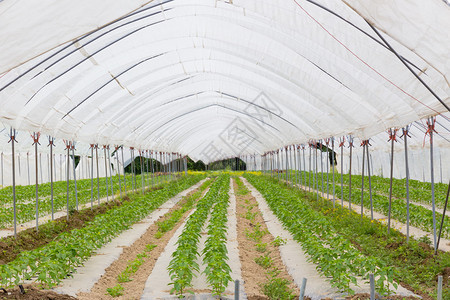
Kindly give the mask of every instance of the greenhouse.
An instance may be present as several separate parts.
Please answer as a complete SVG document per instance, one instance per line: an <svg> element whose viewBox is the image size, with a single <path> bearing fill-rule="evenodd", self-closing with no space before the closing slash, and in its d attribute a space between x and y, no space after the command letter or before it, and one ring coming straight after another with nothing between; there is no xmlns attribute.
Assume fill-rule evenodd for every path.
<svg viewBox="0 0 450 300"><path fill-rule="evenodd" d="M34 1L0 0L0 299L308 299L312 300L403 299L450 299L450 54L450 3L446 0L282 0L114 0L48 0Z"/></svg>

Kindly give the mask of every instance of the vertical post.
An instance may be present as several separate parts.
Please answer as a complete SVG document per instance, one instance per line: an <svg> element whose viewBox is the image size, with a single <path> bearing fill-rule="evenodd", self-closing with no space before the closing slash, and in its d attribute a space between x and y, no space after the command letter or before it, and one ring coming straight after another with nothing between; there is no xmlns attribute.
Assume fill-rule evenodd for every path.
<svg viewBox="0 0 450 300"><path fill-rule="evenodd" d="M235 280L234 298L235 300L239 300L239 280Z"/></svg>
<svg viewBox="0 0 450 300"><path fill-rule="evenodd" d="M16 130L11 128L10 131L10 139L12 150L12 180L13 200L13 214L14 232L14 236L16 239L17 235L17 226L16 205L16 197L15 170L15 149L14 144L16 141L15 137L16 133Z"/></svg>
<svg viewBox="0 0 450 300"><path fill-rule="evenodd" d="M123 170L124 190L125 195L127 191L126 176L124 160L123 147L124 149L123 145L119 147L121 147L121 152L122 162Z"/></svg>
<svg viewBox="0 0 450 300"><path fill-rule="evenodd" d="M72 152L72 157L73 167L74 183L75 189L76 207L77 212L78 210L78 194L77 189L76 172L75 156L74 154L75 146L75 142L72 142L72 148L71 146Z"/></svg>
<svg viewBox="0 0 450 300"><path fill-rule="evenodd" d="M320 152L321 168L321 187L322 193L321 195L323 198L324 194L324 179L323 162L323 142L324 141L320 140Z"/></svg>
<svg viewBox="0 0 450 300"><path fill-rule="evenodd" d="M441 236L443 226L446 215L446 210L447 208L450 191L450 181L448 186L446 198L442 215L442 219L441 221L439 234L437 242L437 245L435 249L435 253L437 256L438 247L439 249L439 244Z"/></svg>
<svg viewBox="0 0 450 300"><path fill-rule="evenodd" d="M119 147L120 146L115 146L115 152L117 167L117 171L118 175L119 183L120 196L122 196L121 178L120 172L119 155L118 151Z"/></svg>
<svg viewBox="0 0 450 300"><path fill-rule="evenodd" d="M53 152L54 138L53 138L49 136L49 145L48 145L50 148L50 178L51 196L51 206L52 222L54 219L54 200L53 181Z"/></svg>
<svg viewBox="0 0 450 300"><path fill-rule="evenodd" d="M67 181L66 188L66 200L67 218L67 222L69 219L69 188L70 172L69 168L70 162L70 146L71 148L70 141L69 141L66 142L67 156L66 175L66 183Z"/></svg>
<svg viewBox="0 0 450 300"><path fill-rule="evenodd" d="M438 277L438 283L437 296L437 300L441 300L443 299L442 294L443 278L442 274L441 276L440 274Z"/></svg>
<svg viewBox="0 0 450 300"><path fill-rule="evenodd" d="M314 152L315 156L314 169L314 185L313 187L316 191L316 200L319 200L319 192L318 175L318 155L317 151L318 151L317 141L314 141L314 146L315 150Z"/></svg>
<svg viewBox="0 0 450 300"><path fill-rule="evenodd" d="M108 163L110 176L111 194L112 199L114 202L114 186L112 170L110 155L110 147L108 144L107 147Z"/></svg>
<svg viewBox="0 0 450 300"><path fill-rule="evenodd" d="M361 183L361 220L363 219L363 215L364 199L364 179L365 173L364 175L365 159L365 152L366 142L369 142L367 141L362 141L362 144L361 144L363 152L362 164Z"/></svg>
<svg viewBox="0 0 450 300"><path fill-rule="evenodd" d="M303 277L301 286L300 291L299 300L303 300L306 288L307 279L305 277L304 279Z"/></svg>
<svg viewBox="0 0 450 300"><path fill-rule="evenodd" d="M369 140L366 146L367 160L368 177L369 183L369 188L370 204L371 216L371 220L373 220L373 202L372 195L371 178L371 166L369 152Z"/></svg>
<svg viewBox="0 0 450 300"><path fill-rule="evenodd" d="M288 163L288 147L285 147L285 161L286 177L285 175L286 179L286 183L289 184L288 169L289 168Z"/></svg>
<svg viewBox="0 0 450 300"><path fill-rule="evenodd" d="M351 184L352 174L352 153L353 143L353 139L350 135L349 140L350 155L349 157L350 161L349 162L349 209L351 212L352 194Z"/></svg>
<svg viewBox="0 0 450 300"><path fill-rule="evenodd" d="M369 274L370 284L370 300L375 300L375 283L374 274L372 273Z"/></svg>
<svg viewBox="0 0 450 300"><path fill-rule="evenodd" d="M107 202L109 202L109 188L108 177L107 162L106 145L103 145L104 155L105 170L105 174L106 190Z"/></svg>
<svg viewBox="0 0 450 300"><path fill-rule="evenodd" d="M98 144L95 144L96 158L96 163L97 185L97 199L99 205L100 203L100 187L99 170L99 166L98 149Z"/></svg>
<svg viewBox="0 0 450 300"><path fill-rule="evenodd" d="M32 136L33 140L33 144L35 147L35 187L36 207L36 230L38 233L39 221L39 206L38 187L38 182L39 184L38 175L38 162L39 164L38 157L38 148L40 133L39 133L34 132Z"/></svg>
<svg viewBox="0 0 450 300"><path fill-rule="evenodd" d="M143 169L144 171L143 165L142 154L142 150L139 150L140 157L140 161L141 177L142 193L143 194L145 193L144 176Z"/></svg>
<svg viewBox="0 0 450 300"><path fill-rule="evenodd" d="M27 150L27 173L28 177L27 175L28 179L27 177L28 181L28 185L31 185L30 174L30 170L29 157L29 153Z"/></svg>
<svg viewBox="0 0 450 300"><path fill-rule="evenodd" d="M345 137L343 137L341 141L339 146L341 149L341 205L342 209L344 207L343 200L344 199L343 194L343 149L345 141Z"/></svg>
<svg viewBox="0 0 450 300"><path fill-rule="evenodd" d="M403 131L404 144L405 156L405 173L406 181L406 194L407 208L406 206L407 214L407 220L406 225L407 229L407 233L406 238L408 244L409 240L409 223L410 213L409 209L410 204L409 189L409 172L408 151L407 143L408 131L408 127L402 129Z"/></svg>
<svg viewBox="0 0 450 300"><path fill-rule="evenodd" d="M311 163L312 157L311 159L312 153L312 142L310 142L309 145L309 170L308 174L309 174L308 182L309 192L311 192Z"/></svg>
<svg viewBox="0 0 450 300"><path fill-rule="evenodd" d="M327 157L326 162L327 160L326 170L327 168L327 200L329 200L329 176L330 162L330 158L329 139L326 139Z"/></svg>
<svg viewBox="0 0 450 300"><path fill-rule="evenodd" d="M394 143L397 129L394 130L390 129L389 137L389 141L391 141L391 148L390 167L390 181L389 200L388 220L388 234L390 233L391 217L392 198L393 180L393 167L394 147Z"/></svg>
<svg viewBox="0 0 450 300"><path fill-rule="evenodd" d="M433 134L435 125L435 121L433 118L429 118L428 122L427 120L428 128L427 133L429 133L430 137L430 164L431 178L430 176L431 182L431 190L432 204L433 226L433 238L434 248L437 249L436 223L435 201L435 195L434 174L434 168L433 147Z"/></svg>
<svg viewBox="0 0 450 300"><path fill-rule="evenodd" d="M306 172L306 162L305 147L306 146L302 145L303 159L303 166L304 172L302 172L303 174L304 184L305 189L306 187L306 177L307 179Z"/></svg>
<svg viewBox="0 0 450 300"><path fill-rule="evenodd" d="M91 154L91 170L90 174L91 184L91 211L93 208L93 181L94 163L94 159L93 152L94 144L90 144Z"/></svg>
<svg viewBox="0 0 450 300"><path fill-rule="evenodd" d="M298 170L297 153L298 153L296 145L293 145L294 155L294 167L295 177L293 177L293 186L297 185L298 183Z"/></svg>
<svg viewBox="0 0 450 300"><path fill-rule="evenodd" d="M1 185L3 189L4 185L4 176L3 165L4 167L3 160L3 152L1 152Z"/></svg>
<svg viewBox="0 0 450 300"><path fill-rule="evenodd" d="M149 176L151 177L151 175L149 175L149 170L150 172L149 165L149 150L146 150L146 162L147 178L147 184L146 184L147 186L151 184L150 183L151 178L149 178Z"/></svg>
<svg viewBox="0 0 450 300"><path fill-rule="evenodd" d="M334 149L334 137L331 138L332 146L332 164L333 172L332 170L333 186L333 209L335 206L335 201L336 197L335 188L335 162L336 157Z"/></svg>

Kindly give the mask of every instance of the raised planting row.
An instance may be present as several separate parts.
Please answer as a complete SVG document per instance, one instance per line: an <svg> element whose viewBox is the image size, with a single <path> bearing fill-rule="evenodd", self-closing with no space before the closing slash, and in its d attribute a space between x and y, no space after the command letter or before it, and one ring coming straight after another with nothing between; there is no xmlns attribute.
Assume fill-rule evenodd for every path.
<svg viewBox="0 0 450 300"><path fill-rule="evenodd" d="M433 216L432 211L424 207L410 203L409 212L410 225L417 227L428 232L433 232ZM391 205L391 218L401 222L406 223L407 219L406 200L398 198L392 198ZM374 211L381 213L387 216L389 212L389 198L386 194L382 194L372 191L372 203ZM341 190L341 185L336 182L334 188L337 197L341 198L343 194L343 200L349 201L350 193L349 186L345 185ZM356 185L352 185L351 204L361 205L361 189ZM363 206L369 209L371 204L369 191L368 190L368 181L363 194ZM445 239L450 237L450 226L444 226L442 231L442 235ZM319 172L319 175L316 180L315 188L322 192L322 179ZM438 212L435 212L437 223L437 227L439 227L439 223L442 219L442 214ZM328 186L331 200L333 193L333 184L331 180ZM325 194L327 191L327 183L325 175L323 184ZM450 218L446 215L444 219L445 224L450 224Z"/></svg>
<svg viewBox="0 0 450 300"><path fill-rule="evenodd" d="M197 260L199 254L198 249L198 245L202 229L207 219L213 205L217 205L226 198L228 200L229 176L222 174L218 178L212 185L208 193L196 204L196 209L188 219L182 232L177 241L177 248L172 254L172 259L169 264L168 269L171 279L173 287L172 291L181 296L192 287L192 281L199 271L199 267ZM226 256L226 247L225 252L221 252L221 256ZM228 270L222 265L218 266L224 270ZM223 241L219 240L216 244L221 245ZM223 275L224 280L228 280L227 276ZM210 272L214 272L211 268Z"/></svg>
<svg viewBox="0 0 450 300"><path fill-rule="evenodd" d="M357 284L357 276L367 279L372 272L376 279L376 286L379 292L384 293L389 292L389 283L394 284L393 279L394 271L392 267L385 264L378 258L364 255L347 239L339 234L334 228L332 221L300 199L296 191L285 189L280 189L280 185L275 181L267 177L250 174L245 174L246 179L263 195L271 209L285 227L301 245L304 250L309 256L311 261L318 265L318 271L330 279L331 285L342 291L353 293L350 283Z"/></svg>
<svg viewBox="0 0 450 300"><path fill-rule="evenodd" d="M274 238L268 230L261 212L255 199L240 178L235 178L235 188L237 204L237 212L238 236L245 239L245 242L239 244L239 248L241 261L253 259L253 262L242 263L242 273L246 292L248 299L260 299L264 295L271 300L291 300L298 296L299 292L292 278L287 271L281 257L279 247L287 242L279 236Z"/></svg>
<svg viewBox="0 0 450 300"><path fill-rule="evenodd" d="M204 272L208 283L211 287L214 295L221 295L225 290L229 282L232 280L231 275L231 269L227 263L228 260L226 243L227 239L227 217L228 213L227 209L229 205L229 185L230 177L227 175L222 175L224 182L215 200L216 203L211 214L208 227L208 236L205 243L205 246L202 252L203 258L203 263L206 267Z"/></svg>
<svg viewBox="0 0 450 300"><path fill-rule="evenodd" d="M76 197L78 200L78 206L91 202L91 194L95 205L98 197L103 198L109 195L111 200L111 182L109 178L108 183L108 192L104 181L100 181L101 185L99 191L97 188L96 179L94 182L92 195L91 192L91 185L90 180L77 180L77 195L75 195L74 182L70 180L71 188L69 194L69 210L76 210ZM16 215L18 224L33 220L36 218L36 202L31 198L35 196L34 191L20 199L22 200L16 204ZM66 209L67 201L66 186L62 189L61 187L67 183L65 182L58 182L58 188L54 193L53 206L54 212ZM4 207L0 207L0 228L5 228L13 225L13 205L5 205ZM52 208L52 203L49 196L42 196L39 192L39 216L41 217L51 214ZM116 195L119 193L119 183L118 178L116 175L113 179L113 190ZM132 190L131 180L131 176L127 176L127 191ZM123 180L123 175L121 183L123 189L124 189ZM12 194L9 198L10 203L12 203ZM159 180L161 183L156 186L158 186L166 181ZM29 191L28 186L26 186L26 191ZM140 177L140 175L136 179L137 181Z"/></svg>
<svg viewBox="0 0 450 300"><path fill-rule="evenodd" d="M18 285L21 281L35 278L39 282L48 286L53 286L69 275L98 249L113 238L136 222L142 219L173 196L204 178L204 175L182 177L180 180L168 183L165 188L145 194L135 193L127 195L132 199L120 206L112 209L103 214L98 216L86 226L80 229L76 229L61 235L54 241L41 248L21 253L15 260L5 265L0 265L0 282L2 286Z"/></svg>
<svg viewBox="0 0 450 300"><path fill-rule="evenodd" d="M363 254L376 257L386 265L394 267L394 280L411 289L425 299L436 299L437 276L442 275L447 279L450 269L450 253L442 252L435 256L433 249L423 241L412 238L407 243L405 235L393 229L388 236L386 226L367 217L362 218L357 212L349 211L347 207L342 208L337 204L334 208L332 202L321 198L317 201L316 194L297 190L264 176L264 181L276 183L279 189L284 190L293 195L296 202L302 202L308 205L329 220L335 230L358 248ZM450 299L450 284L449 280L444 280L443 299Z"/></svg>
<svg viewBox="0 0 450 300"><path fill-rule="evenodd" d="M416 180L409 180L409 196L411 201L430 205L432 204L431 183L427 182L423 182ZM384 194L389 194L390 184L390 179L371 175L371 183L372 191ZM437 207L442 208L444 207L448 185L441 183L435 183L435 203ZM305 184L305 175L306 177L306 185L309 185L309 179L311 175L311 187L313 186L314 178L313 180L314 173L302 171L297 172L290 170L290 180L299 183ZM406 199L406 179L399 179L393 178L393 197L398 198ZM362 175L352 175L351 178L352 188L360 188L362 183ZM326 183L327 181L327 173L318 172L317 177L320 190L322 189L322 174L324 179L324 193L327 189ZM341 174L335 171L335 182L336 186L341 185ZM328 172L328 180L330 183L329 190L332 194L332 184L333 180L332 171ZM349 174L343 174L343 185L349 185L350 179ZM369 184L369 180L368 176L364 176L364 181L365 189L368 189Z"/></svg>

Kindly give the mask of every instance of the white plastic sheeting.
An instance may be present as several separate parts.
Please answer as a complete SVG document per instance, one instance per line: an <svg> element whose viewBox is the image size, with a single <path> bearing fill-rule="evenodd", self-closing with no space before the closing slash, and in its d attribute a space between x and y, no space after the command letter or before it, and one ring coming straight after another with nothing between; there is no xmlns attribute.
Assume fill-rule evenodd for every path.
<svg viewBox="0 0 450 300"><path fill-rule="evenodd" d="M133 146L137 148L182 153L207 162L235 155L260 154L285 145L350 134L361 139L367 139L392 127L402 127L412 122L447 111L444 107L384 44L361 16L367 17L396 51L445 104L450 105L448 46L450 42L447 27L450 17L450 8L443 2L432 0L432 8L424 9L420 1L401 1L402 5L389 4L385 1L316 1L341 17L337 17L310 1L263 0L259 1L176 0L154 1L140 8L141 1L116 1L113 6L103 9L100 17L93 22L93 17L102 7L101 1L77 1L62 9L63 1L50 0L28 3L25 10L13 0L0 2L1 21L9 26L0 26L0 37L8 37L0 47L0 66L17 66L0 77L0 118L4 123L24 131L38 131L55 137L90 143ZM51 14L61 13L56 20L35 13L34 6ZM120 19L116 19L130 10L135 12ZM47 52L27 62L30 57ZM102 21L105 25L93 31ZM381 8L392 9L385 14Z"/></svg>

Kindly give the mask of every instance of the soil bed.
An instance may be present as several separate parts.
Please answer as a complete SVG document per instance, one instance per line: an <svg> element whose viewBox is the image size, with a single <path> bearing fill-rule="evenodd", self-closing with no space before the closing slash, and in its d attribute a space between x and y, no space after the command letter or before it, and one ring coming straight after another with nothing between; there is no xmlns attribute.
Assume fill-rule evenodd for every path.
<svg viewBox="0 0 450 300"><path fill-rule="evenodd" d="M151 273L157 260L172 236L192 210L186 211L174 227L170 230L166 232L158 239L156 236L159 229L158 224L163 221L167 220L174 211L181 208L191 195L198 191L199 187L188 194L165 214L149 227L145 233L134 243L130 246L125 248L119 258L115 261L107 268L105 273L95 284L89 293L79 293L77 299L83 299L87 300L94 299L140 299L145 286L146 280ZM132 280L128 282L121 282L120 284L124 289L123 296L113 297L108 294L107 289L116 286L119 282L117 276L125 270L131 261L135 260L139 253L143 253L148 245L156 245L143 260L144 261L137 271L131 277Z"/></svg>
<svg viewBox="0 0 450 300"><path fill-rule="evenodd" d="M0 299L6 299L41 300L72 300L77 299L68 295L60 295L53 291L45 290L41 290L34 285L24 285L25 294L22 294L19 287L15 287L14 289L8 289L6 293L0 289Z"/></svg>
<svg viewBox="0 0 450 300"><path fill-rule="evenodd" d="M244 282L245 291L249 300L271 299L263 293L262 285L268 282L268 277L267 272L271 270L278 270L279 274L275 277L288 280L290 283L288 286L294 293L296 299L298 299L299 291L292 278L287 271L281 257L279 249L274 242L275 238L269 233L256 201L252 195L246 188L239 187L235 180L233 180L233 185L236 192L237 228L239 250L242 269L242 275ZM270 257L271 262L269 266L265 268L254 260L262 257ZM252 234L256 232L262 232L259 234Z"/></svg>

